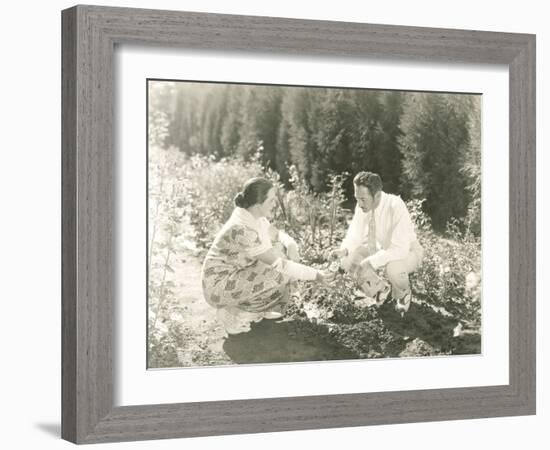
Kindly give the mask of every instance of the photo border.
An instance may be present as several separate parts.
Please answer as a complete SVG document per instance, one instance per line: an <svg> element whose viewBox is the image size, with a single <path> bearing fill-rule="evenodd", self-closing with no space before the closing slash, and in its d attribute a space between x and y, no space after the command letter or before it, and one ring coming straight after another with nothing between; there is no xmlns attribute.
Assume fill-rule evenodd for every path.
<svg viewBox="0 0 550 450"><path fill-rule="evenodd" d="M535 35L247 16L91 6L82 5L62 11L62 437L77 444L280 431L536 414L535 337L536 198L535 193ZM510 331L509 384L497 386L312 396L127 406L114 406L113 357L116 266L114 220L117 204L114 175L114 50L118 44L137 44L191 49L339 58L377 58L444 63L503 64L509 66L510 104L510 184L509 189L510 269L509 290Z"/></svg>

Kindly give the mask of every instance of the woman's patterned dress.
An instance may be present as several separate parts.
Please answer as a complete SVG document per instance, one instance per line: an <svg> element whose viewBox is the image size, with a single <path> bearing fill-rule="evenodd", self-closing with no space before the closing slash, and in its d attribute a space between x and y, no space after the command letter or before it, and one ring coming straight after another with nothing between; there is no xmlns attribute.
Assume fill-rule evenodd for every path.
<svg viewBox="0 0 550 450"><path fill-rule="evenodd" d="M262 233L262 223L250 221L252 217L247 211L237 208L240 215L244 215L247 221L230 221L225 225L217 236L205 259L202 270L202 285L205 298L210 305L217 308L237 309L252 313L258 313L271 310L278 305L287 301L289 294L289 278L255 257L271 248L271 243Z"/></svg>

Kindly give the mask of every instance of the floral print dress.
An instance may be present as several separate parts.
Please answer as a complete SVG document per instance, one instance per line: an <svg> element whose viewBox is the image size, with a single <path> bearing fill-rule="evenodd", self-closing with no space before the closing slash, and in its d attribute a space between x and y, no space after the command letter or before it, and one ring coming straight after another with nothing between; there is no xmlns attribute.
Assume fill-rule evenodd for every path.
<svg viewBox="0 0 550 450"><path fill-rule="evenodd" d="M232 320L256 321L261 319L263 312L274 309L288 301L290 278L256 258L273 246L268 233L269 223L265 218L257 219L245 209L235 208L231 217L219 232L205 258L202 270L202 286L205 299L210 305L221 310L223 321Z"/></svg>

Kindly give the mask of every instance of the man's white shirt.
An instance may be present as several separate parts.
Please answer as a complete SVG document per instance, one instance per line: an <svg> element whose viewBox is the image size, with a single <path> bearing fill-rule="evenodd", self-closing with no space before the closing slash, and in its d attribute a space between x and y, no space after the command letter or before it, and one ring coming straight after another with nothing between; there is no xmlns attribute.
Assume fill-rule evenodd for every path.
<svg viewBox="0 0 550 450"><path fill-rule="evenodd" d="M377 251L367 259L375 269L384 266L389 262L406 258L411 249L411 244L417 239L413 223L404 201L399 196L382 192L380 202L374 211L376 224L376 237ZM367 243L369 228L372 210L365 214L357 204L353 218L348 228L346 236L340 248L347 249L349 255L360 246Z"/></svg>

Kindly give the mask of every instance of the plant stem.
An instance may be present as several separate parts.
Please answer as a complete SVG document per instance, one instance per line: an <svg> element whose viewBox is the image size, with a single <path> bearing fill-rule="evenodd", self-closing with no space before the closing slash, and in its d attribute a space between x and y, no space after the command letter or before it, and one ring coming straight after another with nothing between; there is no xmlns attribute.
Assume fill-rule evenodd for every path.
<svg viewBox="0 0 550 450"><path fill-rule="evenodd" d="M162 174L161 177L159 189L159 192L157 196L157 202L155 208L155 214L153 220L153 229L151 234L148 259L149 273L151 273L152 267L152 260L153 250L157 228L157 221L160 204L160 200L162 197L164 185L164 174Z"/></svg>
<svg viewBox="0 0 550 450"><path fill-rule="evenodd" d="M329 243L329 247L331 247L333 242L334 223L335 219L336 199L335 201L336 191L336 182L333 182L332 191L331 211L330 220L330 228Z"/></svg>

